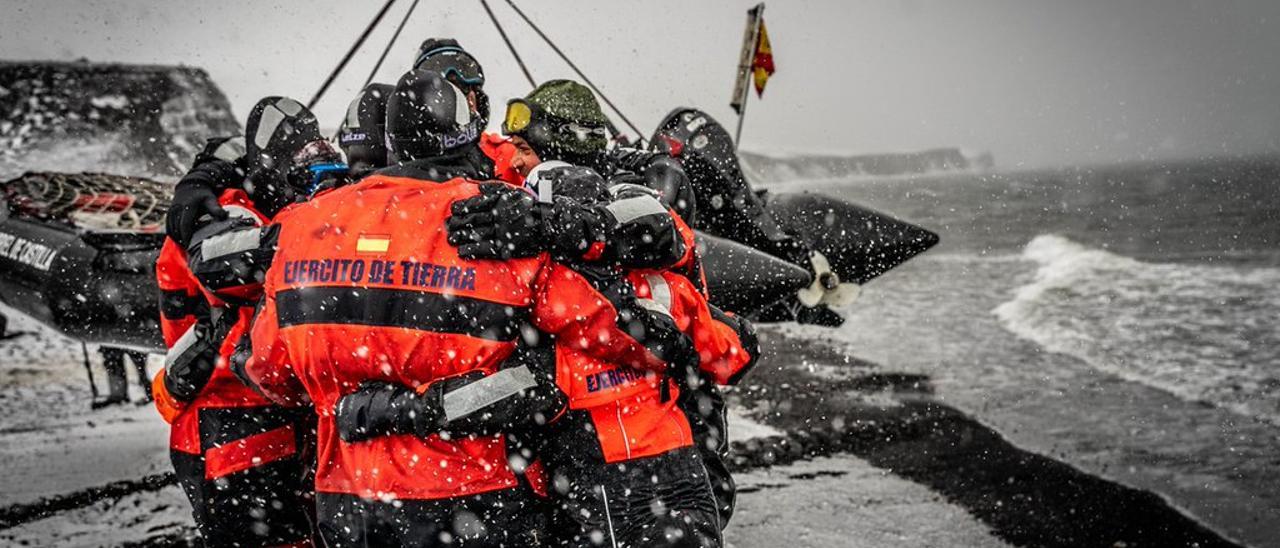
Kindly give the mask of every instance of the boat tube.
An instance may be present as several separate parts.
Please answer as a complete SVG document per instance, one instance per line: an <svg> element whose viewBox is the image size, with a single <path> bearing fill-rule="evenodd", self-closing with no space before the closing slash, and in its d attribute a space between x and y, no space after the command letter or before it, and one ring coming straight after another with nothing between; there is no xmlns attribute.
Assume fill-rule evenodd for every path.
<svg viewBox="0 0 1280 548"><path fill-rule="evenodd" d="M29 172L0 185L5 200L0 209L0 301L68 335L82 341L149 351L162 350L154 264L163 240L163 216L169 205L171 186L145 179L94 173L68 174L44 172Z"/></svg>

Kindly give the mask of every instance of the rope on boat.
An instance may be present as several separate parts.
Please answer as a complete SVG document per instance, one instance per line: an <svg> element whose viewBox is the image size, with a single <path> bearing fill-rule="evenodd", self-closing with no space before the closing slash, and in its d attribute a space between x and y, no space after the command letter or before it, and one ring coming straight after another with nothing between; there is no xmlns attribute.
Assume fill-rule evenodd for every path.
<svg viewBox="0 0 1280 548"><path fill-rule="evenodd" d="M512 0L506 0L507 4L522 18L581 79L636 133L639 139L643 142L644 134L638 128L565 54Z"/></svg>

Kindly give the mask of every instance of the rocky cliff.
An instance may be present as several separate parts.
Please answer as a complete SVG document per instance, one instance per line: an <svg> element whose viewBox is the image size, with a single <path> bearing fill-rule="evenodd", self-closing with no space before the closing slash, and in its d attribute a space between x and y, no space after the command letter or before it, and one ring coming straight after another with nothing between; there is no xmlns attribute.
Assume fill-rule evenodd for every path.
<svg viewBox="0 0 1280 548"><path fill-rule="evenodd" d="M774 157L748 152L739 152L745 171L756 180L767 183L800 180L911 175L959 171L992 169L995 163L991 155L986 153L968 157L957 148L940 148L917 152L843 156L831 155L803 155L787 157Z"/></svg>
<svg viewBox="0 0 1280 548"><path fill-rule="evenodd" d="M0 178L7 178L25 170L80 171L103 171L125 175L172 178L184 171L206 137L242 132L231 112L228 99L203 70L189 67L115 64L0 61Z"/></svg>

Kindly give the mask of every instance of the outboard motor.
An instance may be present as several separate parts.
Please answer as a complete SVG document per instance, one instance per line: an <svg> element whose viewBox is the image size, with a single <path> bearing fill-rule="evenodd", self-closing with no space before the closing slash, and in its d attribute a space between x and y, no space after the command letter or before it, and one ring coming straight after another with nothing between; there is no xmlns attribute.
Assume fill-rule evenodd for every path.
<svg viewBox="0 0 1280 548"><path fill-rule="evenodd" d="M709 115L697 109L679 107L666 116L651 140L651 148L679 159L690 180L699 210L695 227L714 235L730 239L761 250L809 269L809 248L783 231L765 209L765 201L752 190L742 171L729 133Z"/></svg>

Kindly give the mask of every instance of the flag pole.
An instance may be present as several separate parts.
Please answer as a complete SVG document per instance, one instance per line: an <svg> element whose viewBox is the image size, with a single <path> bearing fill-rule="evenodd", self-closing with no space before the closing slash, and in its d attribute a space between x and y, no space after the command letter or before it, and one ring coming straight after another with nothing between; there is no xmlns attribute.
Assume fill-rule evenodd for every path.
<svg viewBox="0 0 1280 548"><path fill-rule="evenodd" d="M731 106L738 114L738 122L734 142L734 147L736 151L740 143L745 116L746 104L749 99L749 89L748 82L752 70L764 5L760 3L749 10L747 23L744 33L744 39Z"/></svg>
<svg viewBox="0 0 1280 548"><path fill-rule="evenodd" d="M737 125L734 142L735 151L739 148L741 140L741 135L745 118L746 107L749 100L749 93L744 93L740 106Z"/></svg>

